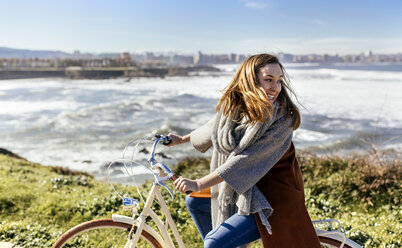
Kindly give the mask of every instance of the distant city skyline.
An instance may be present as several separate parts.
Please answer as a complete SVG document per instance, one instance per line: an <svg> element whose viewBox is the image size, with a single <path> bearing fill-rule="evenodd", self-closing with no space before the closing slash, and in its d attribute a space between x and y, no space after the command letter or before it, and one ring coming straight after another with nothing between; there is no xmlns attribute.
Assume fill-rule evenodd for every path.
<svg viewBox="0 0 402 248"><path fill-rule="evenodd" d="M106 1L102 0L94 1L53 1L45 0L31 1L27 0L5 1L0 0L0 47L36 50L52 50L72 53L77 50L83 53L118 53L122 52L141 53L146 51L153 52L173 52L188 54L199 52L215 54L230 53L249 54L262 52L304 54L314 53L321 54L356 54L370 50L377 54L402 53L402 1L394 0L376 1L372 0L306 1L276 0L212 0L196 1L174 0L169 1L157 0L151 1L129 0Z"/></svg>

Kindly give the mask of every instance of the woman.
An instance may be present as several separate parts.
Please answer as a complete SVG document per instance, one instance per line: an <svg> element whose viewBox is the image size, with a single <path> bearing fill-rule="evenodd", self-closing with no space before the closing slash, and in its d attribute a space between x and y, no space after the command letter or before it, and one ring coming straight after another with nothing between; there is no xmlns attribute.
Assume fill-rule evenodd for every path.
<svg viewBox="0 0 402 248"><path fill-rule="evenodd" d="M200 179L193 180L181 177L173 183L180 192L192 191L197 192L211 187L211 199L187 197L186 202L204 241L204 247L236 247L261 238L265 247L320 247L319 242L304 203L303 179L296 159L292 138L292 132L300 126L300 112L289 96L289 80L282 65L276 57L268 54L257 54L245 60L226 89L216 108L217 112L214 118L204 125L185 136L169 134L173 146L190 141L197 150L204 152L212 147L213 151L210 168L210 174Z"/></svg>

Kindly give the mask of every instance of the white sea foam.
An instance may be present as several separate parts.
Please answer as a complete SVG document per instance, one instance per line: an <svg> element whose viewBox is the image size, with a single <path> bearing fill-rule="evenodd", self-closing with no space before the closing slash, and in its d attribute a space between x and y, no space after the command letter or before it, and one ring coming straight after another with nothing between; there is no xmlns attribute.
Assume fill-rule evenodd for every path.
<svg viewBox="0 0 402 248"><path fill-rule="evenodd" d="M384 118L388 123L393 122L398 125L402 122L402 115L398 114L402 112L402 105L400 92L402 92L402 83L397 83L392 81L360 80L355 79L359 73L354 71L350 72L341 71L337 74L347 74L354 75L354 78L344 80L333 78L325 80L300 77L296 74L293 80L293 85L297 92L302 103L311 113L325 115L335 118L348 118L356 120L365 119L375 120ZM383 72L366 72L370 74L383 74ZM395 77L388 74L396 74L385 72L391 78ZM399 77L402 78L401 72Z"/></svg>
<svg viewBox="0 0 402 248"><path fill-rule="evenodd" d="M78 106L74 102L66 101L0 101L0 115L4 114L13 115L17 115L42 112L45 111L60 111L68 109L73 109Z"/></svg>
<svg viewBox="0 0 402 248"><path fill-rule="evenodd" d="M301 129L297 130L294 134L294 137L297 142L302 144L306 142L325 142L329 140L333 135L330 135L322 133L316 131L308 130L300 128Z"/></svg>

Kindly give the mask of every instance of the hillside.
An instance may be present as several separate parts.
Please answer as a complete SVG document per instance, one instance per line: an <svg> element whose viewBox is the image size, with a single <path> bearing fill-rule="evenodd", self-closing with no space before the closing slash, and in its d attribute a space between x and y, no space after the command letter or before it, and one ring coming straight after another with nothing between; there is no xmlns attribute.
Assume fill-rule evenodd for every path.
<svg viewBox="0 0 402 248"><path fill-rule="evenodd" d="M44 59L55 58L62 58L71 57L72 55L68 53L60 51L37 50L17 49L10 48L4 47L0 47L0 58L40 58Z"/></svg>
<svg viewBox="0 0 402 248"><path fill-rule="evenodd" d="M107 183L94 180L90 175L57 167L44 166L21 159L0 154L0 179L2 183L0 187L0 241L8 241L26 247L49 247L60 234L80 222L102 217L110 217L112 213L128 213L122 210L122 202ZM303 154L300 158L305 181L306 200L309 211L313 219L334 218L341 220L350 238L367 247L401 247L402 230L401 225L401 167L399 162L383 167L368 164L366 159L319 158L313 155ZM163 190L165 198L186 244L190 247L202 247L200 237L185 208L184 196L176 191L174 200L169 199L167 191ZM208 161L204 159L188 158L176 165L175 171L179 174L191 177L199 177L208 171ZM138 198L135 187L130 186L116 186L119 192ZM144 185L143 190L149 189L149 185ZM253 247L259 247L258 243Z"/></svg>

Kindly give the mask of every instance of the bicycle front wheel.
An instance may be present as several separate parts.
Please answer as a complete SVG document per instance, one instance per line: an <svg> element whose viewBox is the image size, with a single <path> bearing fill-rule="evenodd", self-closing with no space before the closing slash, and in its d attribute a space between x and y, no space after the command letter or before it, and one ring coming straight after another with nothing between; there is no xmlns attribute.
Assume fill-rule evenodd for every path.
<svg viewBox="0 0 402 248"><path fill-rule="evenodd" d="M321 246L321 247L326 248L330 248L341 247L342 242L339 241L328 237L324 237L318 236ZM352 248L349 245L345 244L344 244L343 248Z"/></svg>
<svg viewBox="0 0 402 248"><path fill-rule="evenodd" d="M52 248L83 247L110 248L123 248L127 241L127 236L132 228L132 225L120 222L115 222L111 219L97 219L99 220L94 220L83 223L76 226L65 233L55 242ZM140 240L136 247L143 247L162 248L161 244L149 233L143 230L141 234Z"/></svg>

